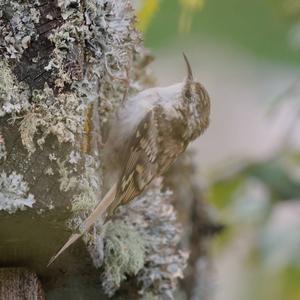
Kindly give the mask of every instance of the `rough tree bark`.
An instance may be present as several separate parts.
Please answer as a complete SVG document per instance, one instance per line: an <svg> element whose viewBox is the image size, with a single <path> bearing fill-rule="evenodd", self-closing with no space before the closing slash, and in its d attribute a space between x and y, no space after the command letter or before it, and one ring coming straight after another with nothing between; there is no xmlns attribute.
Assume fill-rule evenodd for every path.
<svg viewBox="0 0 300 300"><path fill-rule="evenodd" d="M0 299L25 300L43 300L45 299L43 291L40 282L35 274L25 269L21 268L2 268L0 271Z"/></svg>
<svg viewBox="0 0 300 300"><path fill-rule="evenodd" d="M150 85L152 80L147 67L152 58L142 46L140 35L135 28L135 16L130 2L126 0L30 0L16 1L0 0L0 267L25 267L37 273L48 299L102 299L113 296L122 299L153 298L171 299L177 281L186 265L188 255L178 247L181 231L177 223L170 193L161 191L161 183L155 183L151 189L129 206L121 208L114 219L103 228L98 224L49 268L45 268L48 260L60 247L72 232L78 230L82 221L102 197L103 163L101 157L107 122L114 111L126 98ZM8 288L7 277L0 276L0 284ZM31 277L35 285L37 279L30 273L24 277ZM0 296L5 295L2 288Z"/></svg>

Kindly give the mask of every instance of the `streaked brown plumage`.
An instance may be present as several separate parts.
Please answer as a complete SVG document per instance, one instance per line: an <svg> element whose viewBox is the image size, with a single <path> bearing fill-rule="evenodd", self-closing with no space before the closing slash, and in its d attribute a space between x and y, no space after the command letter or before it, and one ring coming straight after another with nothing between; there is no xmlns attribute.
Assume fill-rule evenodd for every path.
<svg viewBox="0 0 300 300"><path fill-rule="evenodd" d="M117 160L118 153L122 153L122 162L117 161L117 178L119 178L88 218L84 221L81 227L81 233L74 234L54 257L50 260L49 265L67 248L73 243L93 225L101 215L107 212L107 216L112 216L118 206L126 204L142 193L155 177L162 175L176 159L186 148L189 143L195 139L209 126L210 100L207 92L201 84L194 81L190 65L185 55L184 56L188 72L187 79L182 83L163 88L154 88L143 91L126 102L119 110L106 145L109 155L105 156L108 163ZM108 169L114 168L113 164Z"/></svg>

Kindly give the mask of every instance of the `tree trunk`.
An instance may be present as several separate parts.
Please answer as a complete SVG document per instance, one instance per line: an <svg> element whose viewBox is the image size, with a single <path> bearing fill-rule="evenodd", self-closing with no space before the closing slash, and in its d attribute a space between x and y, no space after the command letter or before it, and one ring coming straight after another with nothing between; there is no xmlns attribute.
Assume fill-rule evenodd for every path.
<svg viewBox="0 0 300 300"><path fill-rule="evenodd" d="M26 269L22 268L0 268L0 299L13 300L43 300L45 299L43 290L42 289L41 284L36 274L33 273Z"/></svg>
<svg viewBox="0 0 300 300"><path fill-rule="evenodd" d="M131 80L137 82L136 69L145 56L136 50L140 42L139 37L133 26L134 18L130 4L125 0L117 4L113 1L80 0L62 1L49 0L33 1L14 1L0 0L0 184L0 267L22 266L30 268L39 274L46 293L52 294L62 290L73 284L76 277L77 285L67 297L81 297L84 289L96 289L101 296L100 271L95 268L94 259L101 266L103 254L102 236L95 233L87 235L85 239L89 244L88 248L80 241L70 249L50 268L46 267L47 263L68 237L78 227L102 196L102 166L100 157L102 144L102 129L110 115L122 101L127 91L126 79L127 67L132 64ZM139 67L139 78L143 80L143 67Z"/></svg>

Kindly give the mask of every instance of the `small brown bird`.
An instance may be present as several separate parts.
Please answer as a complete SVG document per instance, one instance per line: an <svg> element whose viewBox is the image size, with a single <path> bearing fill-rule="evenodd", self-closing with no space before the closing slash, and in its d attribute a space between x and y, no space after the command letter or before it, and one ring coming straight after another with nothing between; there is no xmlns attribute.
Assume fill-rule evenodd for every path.
<svg viewBox="0 0 300 300"><path fill-rule="evenodd" d="M87 231L105 212L108 216L112 216L118 206L126 204L142 193L147 186L151 183L153 179L163 174L192 141L202 134L209 124L210 106L210 98L205 88L198 82L194 81L191 67L184 53L183 55L187 66L187 77L185 82L162 88L158 87L145 90L128 100L118 111L107 142L106 147L112 156L111 161L116 160L116 152L120 154L123 162L116 181L102 200L81 226L81 232L73 234L66 243L50 261L48 266L65 250Z"/></svg>

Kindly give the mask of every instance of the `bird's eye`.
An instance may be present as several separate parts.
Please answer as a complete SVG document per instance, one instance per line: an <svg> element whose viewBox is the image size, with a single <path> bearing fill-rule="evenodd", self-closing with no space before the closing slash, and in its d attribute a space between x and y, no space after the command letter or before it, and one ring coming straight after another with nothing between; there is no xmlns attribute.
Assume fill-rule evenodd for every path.
<svg viewBox="0 0 300 300"><path fill-rule="evenodd" d="M191 94L190 89L186 89L184 93L184 97L188 99L192 98L191 97Z"/></svg>

